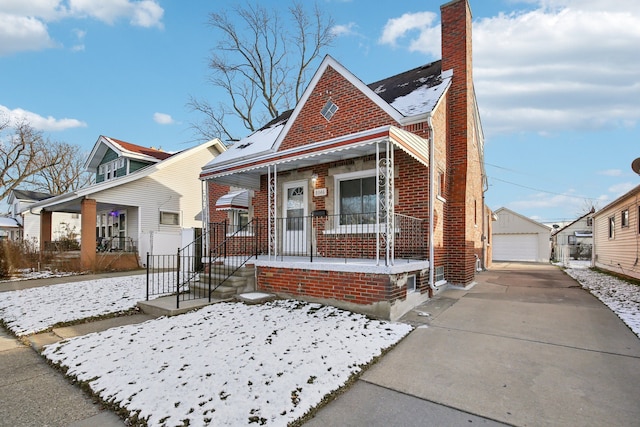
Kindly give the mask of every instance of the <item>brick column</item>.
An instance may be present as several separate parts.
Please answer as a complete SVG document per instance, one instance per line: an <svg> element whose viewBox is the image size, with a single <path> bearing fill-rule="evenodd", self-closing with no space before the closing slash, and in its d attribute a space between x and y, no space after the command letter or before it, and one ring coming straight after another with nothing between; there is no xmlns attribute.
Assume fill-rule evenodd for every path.
<svg viewBox="0 0 640 427"><path fill-rule="evenodd" d="M83 199L81 203L81 255L80 257L81 267L83 271L94 271L96 266L96 201L91 199Z"/></svg>
<svg viewBox="0 0 640 427"><path fill-rule="evenodd" d="M45 251L45 242L50 242L52 238L52 212L43 210L40 213L40 233L39 237L40 251Z"/></svg>

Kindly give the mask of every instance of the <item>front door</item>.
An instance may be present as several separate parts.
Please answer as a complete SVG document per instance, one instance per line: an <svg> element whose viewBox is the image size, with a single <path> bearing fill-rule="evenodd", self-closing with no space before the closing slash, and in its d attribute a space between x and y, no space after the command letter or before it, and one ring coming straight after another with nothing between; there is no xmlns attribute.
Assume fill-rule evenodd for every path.
<svg viewBox="0 0 640 427"><path fill-rule="evenodd" d="M127 250L126 237L126 211L121 212L117 213L117 221L118 223L115 231L116 233L113 240L113 248L119 250Z"/></svg>
<svg viewBox="0 0 640 427"><path fill-rule="evenodd" d="M302 256L306 255L307 249L307 243L306 238L308 209L307 198L307 185L306 181L297 181L295 182L285 183L283 187L284 193L284 204L283 209L284 215L283 226L283 251L285 255L291 255Z"/></svg>

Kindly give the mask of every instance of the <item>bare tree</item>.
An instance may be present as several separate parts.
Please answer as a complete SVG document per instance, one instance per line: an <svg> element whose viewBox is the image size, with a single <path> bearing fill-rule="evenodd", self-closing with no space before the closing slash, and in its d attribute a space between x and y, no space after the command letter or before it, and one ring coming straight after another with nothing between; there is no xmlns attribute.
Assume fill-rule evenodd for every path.
<svg viewBox="0 0 640 427"><path fill-rule="evenodd" d="M30 184L33 176L37 173L57 162L59 158L51 158L45 161L42 154L47 148L40 132L34 129L25 121L20 121L13 126L8 118L3 118L0 124L0 199L7 197L12 190L23 184Z"/></svg>
<svg viewBox="0 0 640 427"><path fill-rule="evenodd" d="M191 96L187 105L191 110L201 112L205 119L192 125L198 139L208 140L218 137L224 140L237 140L239 135L235 135L231 124L239 121L248 131L253 131L277 116L281 112L294 106L299 100L307 83L309 65L321 55L322 50L330 45L334 38L332 31L333 19L325 14L315 5L312 12L308 13L300 3L294 3L289 9L288 26L284 25L275 10L270 11L256 3L252 5L235 7L232 18L225 11L210 13L208 24L222 35L209 60L210 74L209 82L215 87L221 89L225 94L226 101L212 105L207 101Z"/></svg>
<svg viewBox="0 0 640 427"><path fill-rule="evenodd" d="M73 190L86 183L88 178L81 172L83 164L78 147L64 143L52 142L44 138L41 132L34 129L25 121L20 121L14 124L6 117L0 120L0 200L8 196L11 191L21 186L26 188L58 194Z"/></svg>
<svg viewBox="0 0 640 427"><path fill-rule="evenodd" d="M42 161L50 166L37 172L33 177L32 182L32 186L34 190L48 193L56 195L74 191L92 183L93 175L86 171L84 167L85 153L82 152L79 146L61 142L55 142L48 145L48 149L42 153ZM57 162L53 161L57 158Z"/></svg>

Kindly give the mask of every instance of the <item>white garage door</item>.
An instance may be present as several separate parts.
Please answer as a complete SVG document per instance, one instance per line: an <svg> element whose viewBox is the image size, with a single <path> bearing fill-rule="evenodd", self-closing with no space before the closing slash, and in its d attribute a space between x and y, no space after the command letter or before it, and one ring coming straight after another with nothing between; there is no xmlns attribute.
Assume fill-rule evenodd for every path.
<svg viewBox="0 0 640 427"><path fill-rule="evenodd" d="M538 261L538 239L537 234L503 234L495 235L494 233L493 238L492 259L495 261L529 261L534 262Z"/></svg>

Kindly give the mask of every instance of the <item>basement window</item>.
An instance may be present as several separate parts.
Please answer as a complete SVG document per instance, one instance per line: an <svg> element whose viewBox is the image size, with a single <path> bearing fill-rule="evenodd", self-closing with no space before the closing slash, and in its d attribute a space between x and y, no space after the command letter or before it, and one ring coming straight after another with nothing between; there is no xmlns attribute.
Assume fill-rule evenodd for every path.
<svg viewBox="0 0 640 427"><path fill-rule="evenodd" d="M416 290L416 275L411 275L407 277L406 287L407 285L407 292L415 292Z"/></svg>
<svg viewBox="0 0 640 427"><path fill-rule="evenodd" d="M338 106L335 104L330 100L328 100L324 106L321 111L322 116L329 122L338 109Z"/></svg>

